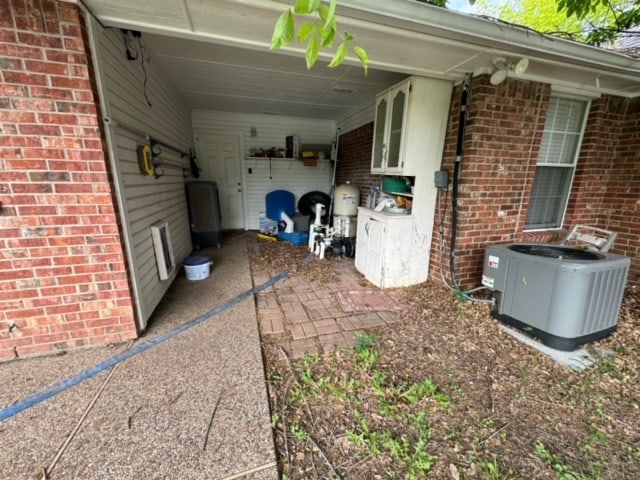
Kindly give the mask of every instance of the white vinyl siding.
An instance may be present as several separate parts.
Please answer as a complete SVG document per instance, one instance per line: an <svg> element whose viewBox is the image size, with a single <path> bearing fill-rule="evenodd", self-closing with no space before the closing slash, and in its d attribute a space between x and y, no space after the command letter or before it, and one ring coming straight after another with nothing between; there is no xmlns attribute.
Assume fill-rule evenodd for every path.
<svg viewBox="0 0 640 480"><path fill-rule="evenodd" d="M332 162L328 160L318 160L317 166L305 166L301 161L290 159L245 158L245 184L247 215L245 220L248 230L258 230L260 213L266 211L265 197L267 193L276 190L287 190L294 194L296 205L302 195L311 191L320 191L329 194L331 182Z"/></svg>
<svg viewBox="0 0 640 480"><path fill-rule="evenodd" d="M160 279L152 237L151 226L160 222L168 222L176 264L180 265L192 248L189 228L182 168L164 167L158 171L164 174L159 178L141 174L136 149L138 145L149 142L142 133L157 140L187 151L192 143L190 113L174 89L145 57L146 80L140 61L127 61L121 29L102 29L93 22L92 27L95 37L97 63L103 114L112 120L107 132L116 191L126 242L126 247L139 326L144 329L148 320L169 287L178 270L174 270L167 280ZM159 159L188 167L188 161L169 149L160 146L162 150ZM133 42L139 56L144 55L138 42ZM133 132L123 127L132 127L141 133ZM150 105L146 102L145 88Z"/></svg>
<svg viewBox="0 0 640 480"><path fill-rule="evenodd" d="M552 96L547 114L528 211L525 228L528 230L557 228L561 227L566 209L586 121L589 102L585 100Z"/></svg>
<svg viewBox="0 0 640 480"><path fill-rule="evenodd" d="M284 148L286 136L299 135L301 145L331 144L335 135L336 126L334 121L309 119L272 115L264 115L206 111L193 111L192 116L193 128L196 135L203 134L219 134L232 133L241 137L241 156L248 156L251 148L259 148L268 149L272 147Z"/></svg>
<svg viewBox="0 0 640 480"><path fill-rule="evenodd" d="M241 156L238 160L242 165L244 218L245 230L258 230L260 213L265 211L265 195L273 190L284 189L293 192L297 201L302 194L315 190L329 193L331 181L331 162L327 160L319 160L317 166L304 166L301 161L273 158L270 163L268 158L247 158L252 148L284 148L287 135L299 135L301 145L330 145L334 139L336 127L334 121L299 118L271 115L263 115L206 111L194 111L192 115L193 125L197 145L202 149L201 140L206 135L240 135ZM218 181L220 180L208 172L216 172L216 166L203 164L206 160L202 153L197 153L203 170L203 180Z"/></svg>

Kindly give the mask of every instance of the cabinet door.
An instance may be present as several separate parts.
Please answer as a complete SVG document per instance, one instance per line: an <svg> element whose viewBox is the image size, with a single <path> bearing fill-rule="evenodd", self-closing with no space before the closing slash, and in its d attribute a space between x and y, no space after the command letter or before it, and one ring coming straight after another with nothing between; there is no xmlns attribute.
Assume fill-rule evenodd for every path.
<svg viewBox="0 0 640 480"><path fill-rule="evenodd" d="M402 168L402 148L408 97L408 90L409 82L395 89L390 92L390 114L386 168L386 172L400 172Z"/></svg>
<svg viewBox="0 0 640 480"><path fill-rule="evenodd" d="M365 226L365 233L368 238L368 242L367 255L365 261L364 273L366 278L376 285L381 286L383 282L383 265L384 233L386 228L386 224L375 218L369 216Z"/></svg>
<svg viewBox="0 0 640 480"><path fill-rule="evenodd" d="M387 149L386 145L385 132L387 112L387 96L385 95L378 98L376 105L372 158L371 168L372 172L382 172L384 168L384 163Z"/></svg>
<svg viewBox="0 0 640 480"><path fill-rule="evenodd" d="M355 268L361 273L370 281L379 286L381 281L383 239L385 223L364 211L360 209L358 215L358 232L356 240Z"/></svg>

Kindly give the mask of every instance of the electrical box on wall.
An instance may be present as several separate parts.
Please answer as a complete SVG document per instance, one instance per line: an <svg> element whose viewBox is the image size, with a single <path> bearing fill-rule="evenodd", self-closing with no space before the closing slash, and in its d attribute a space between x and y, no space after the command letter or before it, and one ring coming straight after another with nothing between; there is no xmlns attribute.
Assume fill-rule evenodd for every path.
<svg viewBox="0 0 640 480"><path fill-rule="evenodd" d="M437 188L447 188L448 186L448 171L445 170L435 171L434 181L436 189Z"/></svg>

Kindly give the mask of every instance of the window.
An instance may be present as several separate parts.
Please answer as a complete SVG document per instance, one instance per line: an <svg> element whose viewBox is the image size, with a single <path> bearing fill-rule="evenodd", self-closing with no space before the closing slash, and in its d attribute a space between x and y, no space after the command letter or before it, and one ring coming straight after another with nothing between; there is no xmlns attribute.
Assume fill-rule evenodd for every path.
<svg viewBox="0 0 640 480"><path fill-rule="evenodd" d="M583 100L552 96L547 114L526 221L525 229L544 229L561 227L568 200L586 120L586 113L590 102Z"/></svg>

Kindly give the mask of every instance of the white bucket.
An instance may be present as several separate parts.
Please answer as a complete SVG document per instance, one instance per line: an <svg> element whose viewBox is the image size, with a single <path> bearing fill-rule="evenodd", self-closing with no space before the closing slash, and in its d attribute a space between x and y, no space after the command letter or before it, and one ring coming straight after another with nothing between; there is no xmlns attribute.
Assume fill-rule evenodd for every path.
<svg viewBox="0 0 640 480"><path fill-rule="evenodd" d="M187 279L192 281L205 279L209 277L210 273L210 268L213 263L212 259L210 257L201 255L191 256L185 259L183 263Z"/></svg>

